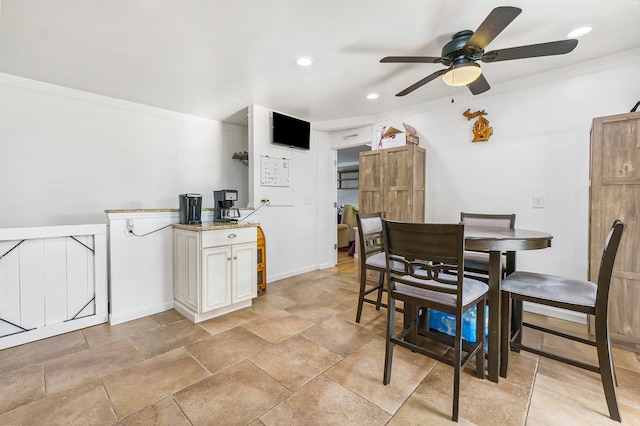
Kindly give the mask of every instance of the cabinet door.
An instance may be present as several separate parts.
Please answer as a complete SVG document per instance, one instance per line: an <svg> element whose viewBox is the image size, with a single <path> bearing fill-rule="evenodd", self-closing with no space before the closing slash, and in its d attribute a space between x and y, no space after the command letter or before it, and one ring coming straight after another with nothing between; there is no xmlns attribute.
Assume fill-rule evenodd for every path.
<svg viewBox="0 0 640 426"><path fill-rule="evenodd" d="M383 180L382 153L382 149L377 151L363 152L359 154L359 205L360 213L372 213L383 212L383 191L382 184Z"/></svg>
<svg viewBox="0 0 640 426"><path fill-rule="evenodd" d="M613 270L610 292L609 309L609 330L613 341L638 352L640 345L640 311L634 301L640 300L640 258L637 252L640 245L640 226L637 219L639 210L638 203L640 199L640 113L630 113L604 117L594 118L593 123L591 145L591 178L590 253L589 272L591 281L597 281L602 251L607 233L614 219L620 219L626 224ZM591 332L596 332L591 323Z"/></svg>
<svg viewBox="0 0 640 426"><path fill-rule="evenodd" d="M232 275L233 279L232 284L232 295L234 303L251 299L257 296L257 281L256 266L257 260L256 247L255 243L232 245L232 256L233 260L232 265Z"/></svg>
<svg viewBox="0 0 640 426"><path fill-rule="evenodd" d="M232 261L232 251L231 246L223 246L202 250L202 300L200 312L205 312L231 304L230 286L232 273L231 269Z"/></svg>

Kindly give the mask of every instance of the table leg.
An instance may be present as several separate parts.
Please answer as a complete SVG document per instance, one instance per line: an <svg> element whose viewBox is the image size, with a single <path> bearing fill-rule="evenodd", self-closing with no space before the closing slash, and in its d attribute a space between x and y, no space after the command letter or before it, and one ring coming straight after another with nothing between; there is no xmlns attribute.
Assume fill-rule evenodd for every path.
<svg viewBox="0 0 640 426"><path fill-rule="evenodd" d="M499 379L500 351L500 321L501 315L500 310L501 306L500 299L501 293L500 289L501 285L502 270L501 263L501 251L491 251L489 261L489 292L488 299L489 310L488 345L488 374L489 380L497 383Z"/></svg>

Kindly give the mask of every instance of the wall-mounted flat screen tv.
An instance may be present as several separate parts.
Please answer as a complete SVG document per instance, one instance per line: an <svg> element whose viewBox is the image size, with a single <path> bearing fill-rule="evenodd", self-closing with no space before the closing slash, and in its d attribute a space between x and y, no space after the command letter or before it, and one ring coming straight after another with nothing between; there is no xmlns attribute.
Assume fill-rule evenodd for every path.
<svg viewBox="0 0 640 426"><path fill-rule="evenodd" d="M272 116L273 122L273 143L286 145L292 147L310 150L310 123L306 121L278 113L274 111Z"/></svg>

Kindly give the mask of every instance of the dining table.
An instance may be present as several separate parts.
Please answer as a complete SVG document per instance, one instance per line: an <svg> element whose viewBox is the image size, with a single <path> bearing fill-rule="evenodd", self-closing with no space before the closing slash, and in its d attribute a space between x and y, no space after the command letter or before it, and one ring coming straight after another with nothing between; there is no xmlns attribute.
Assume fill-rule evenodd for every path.
<svg viewBox="0 0 640 426"><path fill-rule="evenodd" d="M515 270L515 251L544 249L550 247L553 236L545 232L524 229L488 227L465 225L464 231L465 245L465 250L489 253L489 261L488 282L489 290L488 295L489 317L487 344L487 370L489 379L497 383L499 379L500 361L500 355L501 285L503 264L502 259L503 253L507 254L506 270L507 274Z"/></svg>

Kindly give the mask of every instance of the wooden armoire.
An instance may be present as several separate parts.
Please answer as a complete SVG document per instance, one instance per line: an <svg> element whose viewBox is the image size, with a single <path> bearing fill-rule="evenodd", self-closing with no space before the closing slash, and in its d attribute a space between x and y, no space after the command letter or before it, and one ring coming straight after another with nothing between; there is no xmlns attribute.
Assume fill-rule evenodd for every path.
<svg viewBox="0 0 640 426"><path fill-rule="evenodd" d="M417 145L406 145L398 147L361 152L359 156L359 213L369 213L384 212L387 219L414 222L424 222L425 210L425 174L426 150Z"/></svg>
<svg viewBox="0 0 640 426"><path fill-rule="evenodd" d="M589 280L596 282L605 237L614 219L620 219L625 225L613 272L610 294L609 311L609 325L612 342L640 353L640 256L637 252L640 248L640 112L593 118L591 136L591 164L589 258ZM591 333L595 332L591 323Z"/></svg>

